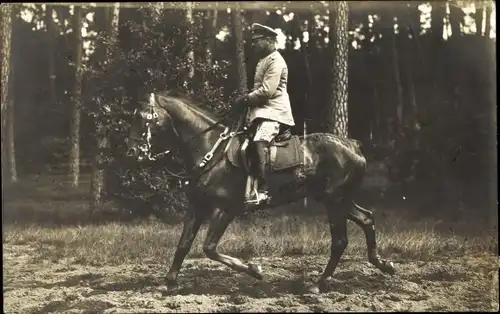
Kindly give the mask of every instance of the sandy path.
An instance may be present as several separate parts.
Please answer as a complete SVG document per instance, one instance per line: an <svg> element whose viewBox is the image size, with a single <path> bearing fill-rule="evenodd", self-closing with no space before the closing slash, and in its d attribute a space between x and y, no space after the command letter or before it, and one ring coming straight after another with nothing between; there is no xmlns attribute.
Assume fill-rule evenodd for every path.
<svg viewBox="0 0 500 314"><path fill-rule="evenodd" d="M225 267L206 259L186 260L180 276L180 284L184 287L180 294L173 296L162 295L158 290L168 266L148 263L137 265L103 266L86 266L67 261L33 263L32 257L34 252L30 246L4 244L4 313L45 313L54 312L77 313L95 311L108 313L199 312L276 312L367 311L498 311L498 259L487 256L481 256L436 260L432 262L394 260L398 272L396 276L385 275L361 259L352 259L345 255L330 283L330 292L319 295L307 294L305 278L317 279L326 262L326 256L314 257L256 258L252 262L260 263L265 273L264 281L257 281L244 275L239 275Z"/></svg>

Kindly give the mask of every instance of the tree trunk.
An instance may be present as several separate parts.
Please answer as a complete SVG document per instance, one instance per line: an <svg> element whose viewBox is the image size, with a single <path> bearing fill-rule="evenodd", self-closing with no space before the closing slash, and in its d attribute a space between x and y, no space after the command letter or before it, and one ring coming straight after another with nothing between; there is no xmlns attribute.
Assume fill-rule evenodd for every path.
<svg viewBox="0 0 500 314"><path fill-rule="evenodd" d="M415 77L415 72L411 63L409 63L408 66L408 78L407 76L408 84L408 92L410 104L411 112L411 126L414 130L418 128L418 108L416 96L414 79ZM410 54L409 58L413 58L412 53L410 50L409 54Z"/></svg>
<svg viewBox="0 0 500 314"><path fill-rule="evenodd" d="M433 2L432 4L431 19L431 31L433 34L433 36L437 41L438 39L442 41L443 37L443 30L444 24L443 20L446 16L446 2Z"/></svg>
<svg viewBox="0 0 500 314"><path fill-rule="evenodd" d="M53 18L53 9L52 5L47 4L46 17L45 22L47 26L48 48L48 53L47 57L48 65L49 92L49 100L51 105L54 106L56 102L56 89L55 82L56 84L55 65L54 54L55 36L55 32Z"/></svg>
<svg viewBox="0 0 500 314"><path fill-rule="evenodd" d="M213 63L216 41L216 33L217 13L217 9L213 10L206 10L203 16L203 48L201 56L197 59L203 61L207 67L212 67ZM203 85L209 84L208 83L207 71L202 71L201 81ZM218 3L215 3L216 8L217 7ZM203 58L203 60L200 59Z"/></svg>
<svg viewBox="0 0 500 314"><path fill-rule="evenodd" d="M465 15L462 9L453 5L449 5L449 11L450 9L449 18L449 22L451 27L452 35L450 35L456 38L461 35L460 25L464 20L464 15Z"/></svg>
<svg viewBox="0 0 500 314"><path fill-rule="evenodd" d="M492 8L493 5L490 1L486 2L486 6L485 9L486 13L485 20L486 18L485 32L485 36L488 38L490 38L491 28L492 18L491 20Z"/></svg>
<svg viewBox="0 0 500 314"><path fill-rule="evenodd" d="M304 41L304 37L301 24L303 21L300 14L298 12L296 15L296 23L298 23L298 28L300 32L298 36L300 43L300 51L303 57L304 65L306 72L305 74L307 82L306 93L306 101L307 99L307 94L309 94L311 90L312 84L312 78L309 59L308 51L307 47L308 45Z"/></svg>
<svg viewBox="0 0 500 314"><path fill-rule="evenodd" d="M371 136L373 141L378 145L382 143L385 143L383 136L384 133L381 121L382 119L382 112L380 106L380 98L378 92L377 84L375 80L372 87L373 97L374 109L373 107L374 115L372 125L372 134Z"/></svg>
<svg viewBox="0 0 500 314"><path fill-rule="evenodd" d="M204 33L205 41L204 39L205 53L205 62L209 65L213 64L213 55L215 50L216 40L215 35L216 37L216 29L218 12L217 8L213 10L208 10L205 12L204 27ZM215 4L216 8L218 5L216 2Z"/></svg>
<svg viewBox="0 0 500 314"><path fill-rule="evenodd" d="M413 63L409 66L411 70L411 81L413 88L415 87L414 83L416 74L417 73L416 68L424 66L424 62L422 56L422 52L420 40L421 25L420 20L420 11L417 7L424 2L422 1L407 1L409 10L411 10L412 14L409 14L409 19L407 27L407 40L408 46L410 50L408 54L410 62ZM412 102L410 99L410 103Z"/></svg>
<svg viewBox="0 0 500 314"><path fill-rule="evenodd" d="M15 139L14 126L15 122L14 117L14 83L15 67L13 62L11 66L9 85L8 103L7 134L7 151L8 157L9 173L9 177L10 181L14 183L18 181L15 153Z"/></svg>
<svg viewBox="0 0 500 314"><path fill-rule="evenodd" d="M0 5L0 21L1 23L0 28L1 40L0 38L1 47L0 52L1 50L1 126L2 142L1 146L2 152L2 188L4 184L4 168L6 164L4 158L4 146L5 140L4 136L6 128L6 124L8 116L8 105L10 97L9 92L9 86L11 58L12 14L12 6L9 4Z"/></svg>
<svg viewBox="0 0 500 314"><path fill-rule="evenodd" d="M476 4L476 10L473 16L475 21L476 29L476 36L482 36L482 32L483 18L484 8Z"/></svg>
<svg viewBox="0 0 500 314"><path fill-rule="evenodd" d="M381 134L382 134L380 119L381 121L381 112L379 95L378 94L379 76L370 74L367 86L368 87L367 92L371 94L371 104L369 107L371 108L370 115L370 141L376 145L381 144L382 140ZM377 58L375 55L376 51L375 50L376 46L371 41L374 34L374 30L373 25L369 27L369 19L368 15L363 22L367 24L367 27L363 27L363 35L366 37L362 43L363 66L368 73L378 73L378 69L377 66L380 66L380 62L377 62Z"/></svg>
<svg viewBox="0 0 500 314"><path fill-rule="evenodd" d="M331 102L329 110L327 125L328 131L336 135L344 137L348 137L348 113L347 109L348 93L348 53L349 49L348 44L348 5L347 1L330 2L331 11L330 12L330 44L333 51L332 75Z"/></svg>
<svg viewBox="0 0 500 314"><path fill-rule="evenodd" d="M403 105L404 107L403 98L403 92L401 80L399 61L399 54L397 42L398 38L397 34L393 30L390 31L391 40L392 60L394 79L396 87L396 119L397 123L396 128L396 135L402 131L403 123Z"/></svg>
<svg viewBox="0 0 500 314"><path fill-rule="evenodd" d="M444 53L446 57L444 61L445 75L443 90L445 91L446 99L450 99L455 107L458 107L460 97L454 97L462 84L462 71L458 70L456 66L459 62L457 54L452 52L454 51L462 50L461 44L464 42L460 38L461 35L460 26L464 19L464 13L462 9L453 5L449 5L449 22L452 30L452 34L447 45L445 47Z"/></svg>
<svg viewBox="0 0 500 314"><path fill-rule="evenodd" d="M120 7L119 3L113 3L112 6L106 7L104 9L105 15L104 13L105 19L105 28L106 36L108 36L108 40L112 41L111 45L115 43L115 42L118 37L118 33L119 13ZM106 47L106 55L103 57L107 57L108 50Z"/></svg>
<svg viewBox="0 0 500 314"><path fill-rule="evenodd" d="M11 61L10 76L8 84L9 91L8 92L8 115L6 123L7 125L7 155L7 164L9 167L9 178L12 183L18 182L17 168L16 164L15 141L14 124L15 126L14 103L14 93L15 71L15 58L12 54L12 46L11 48ZM11 21L13 21L15 16L16 12L19 12L19 8L15 8L17 9L12 9L11 16ZM11 38L14 37L15 31L13 26L11 26Z"/></svg>
<svg viewBox="0 0 500 314"><path fill-rule="evenodd" d="M82 29L82 10L81 6L74 6L73 27L75 36L74 59L75 80L73 90L73 100L72 98L73 105L71 117L70 136L71 141L70 162L69 176L73 187L77 187L79 183L80 151L80 133L81 115L80 108L81 104L82 76L82 61L83 45L81 27Z"/></svg>
<svg viewBox="0 0 500 314"><path fill-rule="evenodd" d="M437 1L432 3L431 22L431 37L430 46L427 50L431 53L428 57L430 61L427 68L428 74L428 79L432 81L432 88L430 91L430 101L428 101L428 105L425 109L427 115L431 115L432 110L436 107L438 101L441 96L441 88L443 80L444 65L442 61L444 48L443 32L444 28L444 24L443 20L446 15L446 3Z"/></svg>
<svg viewBox="0 0 500 314"><path fill-rule="evenodd" d="M211 44L210 51L211 49L212 58L211 60L213 64L213 56L216 50L217 38L216 40L217 31L218 11L218 2L215 2L215 7L216 7L213 11L212 20L211 31L212 31L210 43Z"/></svg>
<svg viewBox="0 0 500 314"><path fill-rule="evenodd" d="M239 7L231 11L231 18L232 30L235 41L236 62L237 66L237 73L239 82L238 87L240 95L248 91L247 81L246 64L244 49L243 32L243 27L241 19L241 12Z"/></svg>
<svg viewBox="0 0 500 314"><path fill-rule="evenodd" d="M195 68L194 45L194 27L193 10L194 4L191 2L186 2L186 8L187 6L186 14L186 18L189 30L188 31L187 43L188 47L187 60L188 58L188 78L190 82L186 82L189 86L195 74Z"/></svg>
<svg viewBox="0 0 500 314"><path fill-rule="evenodd" d="M103 168L104 162L104 157L103 155L109 146L109 140L104 126L99 119L96 124L97 146L97 150L93 164L91 190L92 188L93 203L92 210L96 211L103 207L103 197L105 186L105 173ZM112 7L108 7L104 8L105 25L106 35L108 38L108 46L104 50L103 58L113 58L110 54L110 50L111 46L116 45L118 40L120 4L115 2Z"/></svg>
<svg viewBox="0 0 500 314"><path fill-rule="evenodd" d="M209 10L208 10L204 12L203 17L203 25L204 23L203 32L203 40L204 61L208 64L212 64L212 52L211 45L213 30L211 29L212 21L212 17L213 11ZM202 80L205 81L205 78Z"/></svg>
<svg viewBox="0 0 500 314"><path fill-rule="evenodd" d="M304 45L305 53L304 59L308 60L307 65L311 75L310 88L307 94L307 102L310 109L306 116L306 119L310 119L314 121L318 121L320 123L312 124L308 127L310 132L322 131L326 129L325 122L325 105L327 104L322 101L324 95L320 95L318 91L318 85L314 79L321 76L317 74L321 72L322 67L317 60L320 55L318 48L318 42L315 27L315 23L314 14L311 12L304 13L302 15L304 20L307 21L307 25L306 30L308 34L308 39L307 43L300 43ZM332 31L330 27L330 35ZM330 93L326 93L327 96Z"/></svg>
<svg viewBox="0 0 500 314"><path fill-rule="evenodd" d="M312 60L311 59L312 56L313 58L318 55L317 42L317 35L316 37L315 32L316 34L314 22L315 24L314 15L314 14L307 14L307 25L308 41L306 46L305 49L306 56L304 57L308 60ZM314 66L313 64L313 69L311 69L311 63L309 62L308 61L307 65L309 68L310 73L314 73ZM333 31L330 27L330 37L332 37L332 33ZM312 74L311 76L311 85L312 83ZM332 23L331 19L329 23ZM334 45L331 43L330 41L330 45Z"/></svg>
<svg viewBox="0 0 500 314"><path fill-rule="evenodd" d="M404 35L412 35L412 37L407 36L403 36L403 41L405 45L405 51L406 59L404 62L406 71L406 84L409 102L408 112L404 120L409 124L410 138L410 144L412 148L417 149L418 147L418 138L417 134L420 129L418 114L418 110L417 95L415 85L415 79L418 75L416 68L416 64L417 56L416 58L417 45L415 35L411 24L406 28L407 34Z"/></svg>

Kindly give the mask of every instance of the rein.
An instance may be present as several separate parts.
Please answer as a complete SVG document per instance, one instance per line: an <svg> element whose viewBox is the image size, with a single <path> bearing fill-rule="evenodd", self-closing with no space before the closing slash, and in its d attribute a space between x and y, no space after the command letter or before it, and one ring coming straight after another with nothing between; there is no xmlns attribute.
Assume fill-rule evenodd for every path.
<svg viewBox="0 0 500 314"><path fill-rule="evenodd" d="M201 162L197 165L194 165L191 169L182 171L178 173L173 172L167 168L164 168L171 176L180 179L187 179L188 181L184 182L185 186L193 180L197 179L215 167L223 158L223 154L220 154L220 158L208 168L204 168L212 159L216 150L222 143L235 136L246 132L246 128L240 131L229 132L230 128L226 126L224 131L222 132L210 151L204 155ZM148 122L146 123L147 129L147 133L143 134L146 138L147 151L146 156L149 161L155 161L171 153L170 149L152 156L150 152L151 148L150 140L151 128L151 124L158 116L154 109L155 105L154 93L150 93L150 102L147 104L151 109L151 113L147 115ZM230 112L209 127L185 141L186 143L207 133L212 130L217 126L220 125L230 117L234 112ZM198 169L203 169L203 172L196 173ZM133 138L137 140L139 139Z"/></svg>
<svg viewBox="0 0 500 314"><path fill-rule="evenodd" d="M222 132L210 151L203 157L201 162L197 165L193 166L190 170L185 170L178 173L174 173L165 167L165 169L170 175L178 179L185 179L189 180L183 183L187 185L192 181L197 179L215 167L222 159L224 154L221 153L217 161L213 163L209 168L205 168L207 164L211 161L214 156L215 151L219 148L220 144L237 135L242 134L247 130L229 132L229 127L226 127L223 133ZM169 151L166 153L160 153L152 157L147 158L151 161L156 161L159 155L166 155L171 152ZM196 171L202 169L204 170L202 172L196 173ZM185 173L186 175L181 175Z"/></svg>
<svg viewBox="0 0 500 314"><path fill-rule="evenodd" d="M186 141L187 142L188 142L203 135L212 130L218 125L220 125L230 117L231 117L232 113L229 113L224 116L224 117L217 121L212 125L204 130L198 134L193 136Z"/></svg>

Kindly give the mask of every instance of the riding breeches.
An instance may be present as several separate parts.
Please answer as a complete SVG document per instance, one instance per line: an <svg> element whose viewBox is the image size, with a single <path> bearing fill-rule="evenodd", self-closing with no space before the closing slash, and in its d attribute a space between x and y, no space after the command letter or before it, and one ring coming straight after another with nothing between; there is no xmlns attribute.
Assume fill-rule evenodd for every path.
<svg viewBox="0 0 500 314"><path fill-rule="evenodd" d="M280 123L275 121L269 120L264 120L258 123L255 133L255 135L253 141L256 142L263 141L269 143L271 143L275 137L279 134L280 128Z"/></svg>

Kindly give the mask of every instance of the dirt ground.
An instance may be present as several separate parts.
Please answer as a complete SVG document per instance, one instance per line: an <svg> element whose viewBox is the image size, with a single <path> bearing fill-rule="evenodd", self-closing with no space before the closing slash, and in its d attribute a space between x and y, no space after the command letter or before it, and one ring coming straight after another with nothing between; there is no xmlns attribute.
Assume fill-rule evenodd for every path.
<svg viewBox="0 0 500 314"><path fill-rule="evenodd" d="M264 281L258 281L245 275L239 275L226 267L205 258L186 260L179 279L182 289L177 295L166 295L160 288L169 262L161 265L145 262L138 265L102 266L79 265L70 260L54 262L50 261L33 262L34 249L27 245L4 244L4 313L45 313L54 312L77 313L95 311L107 313L201 312L303 312L360 311L498 311L498 260L490 256L478 256L455 259L436 259L431 262L393 260L398 272L395 276L384 275L362 259L344 256L330 283L330 292L317 295L308 293L307 288L310 282L317 279L326 263L326 256L312 257L254 258L252 262L261 264L265 275Z"/></svg>

